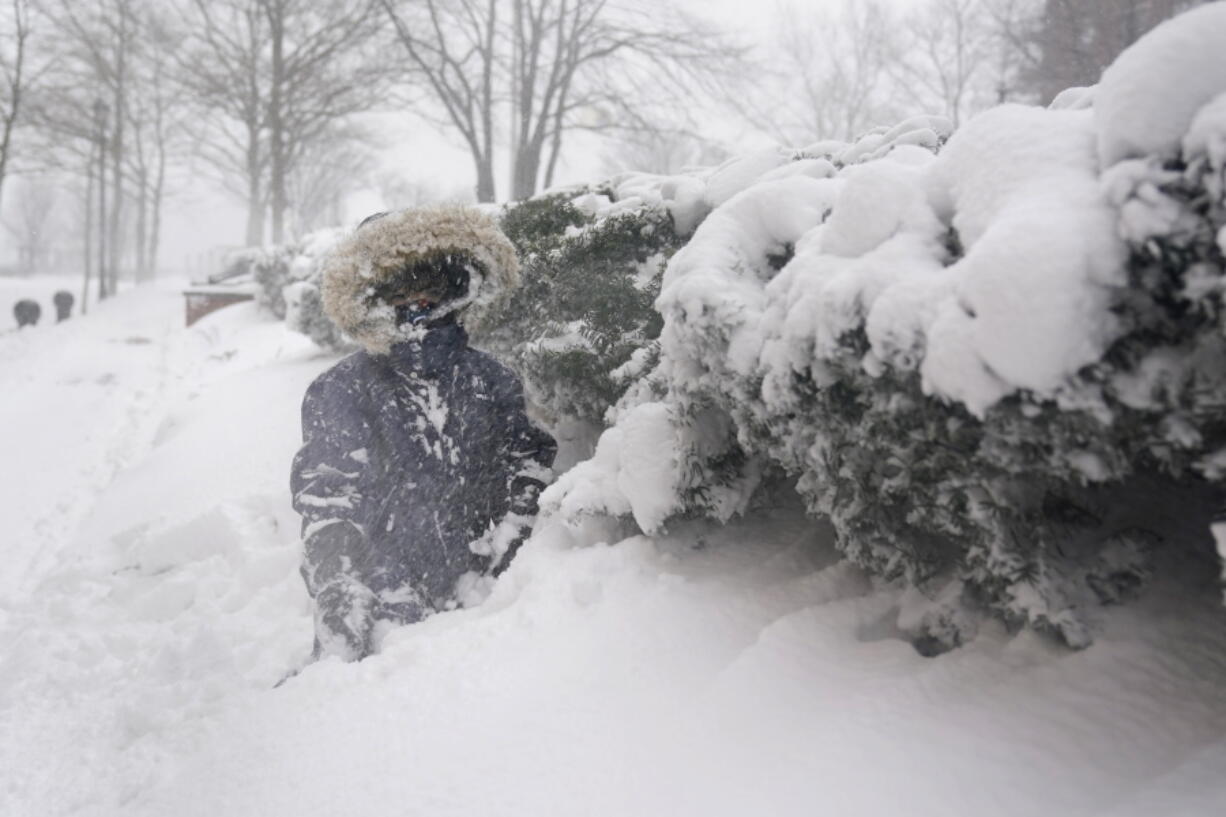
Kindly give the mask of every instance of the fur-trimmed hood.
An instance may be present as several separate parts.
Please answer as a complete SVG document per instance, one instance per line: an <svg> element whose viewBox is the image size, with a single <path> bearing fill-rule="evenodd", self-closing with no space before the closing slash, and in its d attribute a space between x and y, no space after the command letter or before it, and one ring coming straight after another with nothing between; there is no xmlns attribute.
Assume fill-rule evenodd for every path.
<svg viewBox="0 0 1226 817"><path fill-rule="evenodd" d="M443 205L407 209L370 219L335 247L323 265L322 295L324 311L341 330L373 354L387 354L393 344L418 336L422 330L397 328L394 310L374 297L375 290L409 266L448 255L465 257L469 272L468 294L453 305L459 321L470 330L479 324L499 296L519 284L519 267L514 247L499 228L494 218L470 206Z"/></svg>

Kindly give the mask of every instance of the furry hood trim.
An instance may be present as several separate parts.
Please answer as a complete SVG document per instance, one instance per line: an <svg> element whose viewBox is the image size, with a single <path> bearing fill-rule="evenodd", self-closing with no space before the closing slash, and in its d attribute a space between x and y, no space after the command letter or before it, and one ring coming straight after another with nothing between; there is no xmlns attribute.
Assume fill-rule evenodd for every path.
<svg viewBox="0 0 1226 817"><path fill-rule="evenodd" d="M373 354L388 354L393 344L419 336L421 331L397 327L394 310L375 298L375 290L408 267L446 255L456 255L465 259L470 273L467 296L454 304L457 320L469 330L477 328L501 295L519 284L519 267L515 249L491 216L473 207L445 205L406 209L368 220L334 248L324 263L321 289L324 311L343 332Z"/></svg>

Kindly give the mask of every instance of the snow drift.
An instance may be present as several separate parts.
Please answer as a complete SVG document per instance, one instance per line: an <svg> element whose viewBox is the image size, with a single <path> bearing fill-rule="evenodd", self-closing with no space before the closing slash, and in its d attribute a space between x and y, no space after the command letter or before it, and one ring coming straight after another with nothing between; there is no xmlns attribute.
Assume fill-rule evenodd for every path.
<svg viewBox="0 0 1226 817"><path fill-rule="evenodd" d="M1226 756L1226 618L1212 577L1184 566L1158 576L1142 599L1104 615L1095 647L1073 655L1031 632L1014 634L989 621L965 647L932 661L918 655L895 625L927 611L919 594L875 580L836 552L829 532L783 494L729 523L671 519L668 535L623 537L611 519L590 518L580 531L555 518L536 534L480 607L448 612L386 634L379 654L357 664L322 661L274 686L311 648L311 609L297 569L302 549L286 483L288 463L300 442L297 418L305 385L335 361L249 304L218 311L184 331L178 294L145 290L116 297L83 319L0 337L0 384L24 399L3 403L3 448L40 469L9 469L7 565L0 600L0 814L50 816L398 814L465 815L806 815L829 809L871 817L905 808L910 815L1042 813L1099 817L1213 813L1221 798ZM666 411L645 407L625 423L618 456L627 476L601 494L614 502L616 489L647 511L652 491L676 478L659 452L673 428Z"/></svg>

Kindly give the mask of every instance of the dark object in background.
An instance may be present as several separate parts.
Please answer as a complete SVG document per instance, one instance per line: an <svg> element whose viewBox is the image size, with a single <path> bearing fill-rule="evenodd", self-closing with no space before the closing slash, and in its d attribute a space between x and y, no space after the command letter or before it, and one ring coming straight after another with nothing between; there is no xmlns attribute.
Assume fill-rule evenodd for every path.
<svg viewBox="0 0 1226 817"><path fill-rule="evenodd" d="M60 290L55 293L53 297L53 301L56 311L57 323L69 319L71 316L72 308L75 302L74 296L69 292L65 290Z"/></svg>
<svg viewBox="0 0 1226 817"><path fill-rule="evenodd" d="M28 325L32 326L37 324L41 316L41 308L36 301L28 299L24 299L17 302L14 306L13 310L19 329Z"/></svg>

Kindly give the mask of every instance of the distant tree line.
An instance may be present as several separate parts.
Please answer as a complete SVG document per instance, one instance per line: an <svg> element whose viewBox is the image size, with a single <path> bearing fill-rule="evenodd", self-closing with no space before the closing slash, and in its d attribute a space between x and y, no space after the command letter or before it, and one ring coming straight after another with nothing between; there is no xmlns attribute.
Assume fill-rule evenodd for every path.
<svg viewBox="0 0 1226 817"><path fill-rule="evenodd" d="M1045 0L1040 13L1011 32L1010 42L1015 43L1021 55L1019 82L1042 102L1048 102L1064 88L1092 85L1115 57L1147 31L1164 20L1205 0Z"/></svg>
<svg viewBox="0 0 1226 817"><path fill-rule="evenodd" d="M708 26L636 0L220 0L0 0L0 202L10 176L21 177L5 226L17 241L23 267L49 264L70 235L90 293L102 299L114 292L121 274L145 281L155 273L167 200L208 178L242 202L247 212L244 244L278 243L340 219L340 202L349 193L366 186L390 190L398 184L372 178L379 139L372 115L407 112L453 133L473 156L476 199L525 198L553 182L570 133L581 130L611 133L661 131L647 107L678 110L680 94L727 68L738 52ZM496 184L495 167L509 169L507 188ZM399 191L416 200L426 188L420 186Z"/></svg>
<svg viewBox="0 0 1226 817"><path fill-rule="evenodd" d="M1063 89L1096 84L1103 70L1129 45L1158 23L1204 0L920 0L899 11L897 5L878 0L843 0L842 5L819 6L788 0L779 4L778 31L754 79L760 88L765 77L776 92L747 94L737 86L738 109L758 127L791 144L822 139L852 139L875 125L889 124L915 112L942 113L957 126L970 115L993 105L1010 101L1047 104Z"/></svg>
<svg viewBox="0 0 1226 817"><path fill-rule="evenodd" d="M378 138L371 116L407 112L451 135L472 159L475 200L525 199L555 184L565 151L595 144L576 135L600 135L608 168L672 172L686 163L719 159L719 140L703 129L696 112L712 110L703 100L725 98L749 126L790 144L850 136L909 112L945 112L956 124L981 108L1006 100L1045 102L1066 86L1092 84L1114 56L1152 26L1196 0L925 0L902 14L880 0L847 0L832 9L783 2L770 55L756 55L733 36L668 4L637 0L0 0L0 202L17 179L17 202L3 212L23 267L70 265L84 270L87 291L102 299L115 292L120 275L147 281L156 271L166 202L206 179L231 193L246 209L245 245L282 242L340 219L340 201L364 186L416 202L427 187L375 173Z"/></svg>

